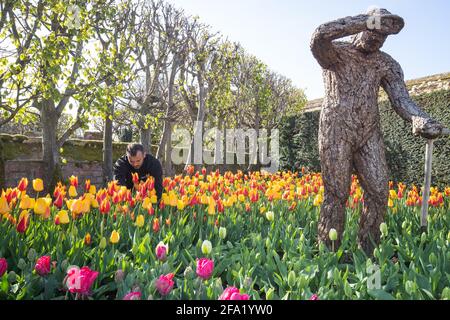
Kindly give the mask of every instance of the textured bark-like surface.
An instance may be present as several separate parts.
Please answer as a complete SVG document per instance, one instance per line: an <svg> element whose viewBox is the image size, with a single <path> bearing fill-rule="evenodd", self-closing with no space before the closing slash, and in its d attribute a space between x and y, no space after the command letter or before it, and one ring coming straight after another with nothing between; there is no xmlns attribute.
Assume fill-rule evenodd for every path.
<svg viewBox="0 0 450 320"><path fill-rule="evenodd" d="M319 147L322 175L325 189L324 200L321 209L318 230L319 242L325 242L330 249L331 243L328 235L331 228L337 229L338 235L337 245L340 244L345 225L345 207L349 196L352 170L356 171L364 192L364 207L360 220L360 229L358 235L359 246L370 256L373 252L374 244L378 243L380 236L379 226L383 220L388 198L388 171L380 124L380 117L377 103L379 87L383 87L387 93L394 109L402 118L413 123L414 132L425 137L437 137L443 128L418 107L410 98L404 82L402 69L394 59L380 50L388 34L397 33L403 26L403 21L400 17L388 14L381 22L382 34L369 31L367 21L370 15L360 15L341 19L324 24L317 28L311 40L311 51L322 67L325 87L325 96L320 118L319 133ZM333 40L357 33L351 42L338 42Z"/></svg>
<svg viewBox="0 0 450 320"><path fill-rule="evenodd" d="M109 111L105 118L104 131L103 144L104 142L103 151L103 172L104 186L106 186L108 181L111 181L113 178L113 144L112 135L113 121L111 117L114 113L114 106L110 104Z"/></svg>

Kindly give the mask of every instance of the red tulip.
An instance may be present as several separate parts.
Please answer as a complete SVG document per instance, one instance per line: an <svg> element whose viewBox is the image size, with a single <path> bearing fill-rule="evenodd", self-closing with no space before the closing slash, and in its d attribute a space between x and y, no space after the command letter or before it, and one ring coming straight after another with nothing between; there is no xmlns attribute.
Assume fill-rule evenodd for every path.
<svg viewBox="0 0 450 320"><path fill-rule="evenodd" d="M73 175L69 178L70 182L70 185L74 186L76 189L78 186L78 178L77 176L73 176Z"/></svg>
<svg viewBox="0 0 450 320"><path fill-rule="evenodd" d="M141 300L141 292L132 292L128 293L128 294L124 296L123 300Z"/></svg>
<svg viewBox="0 0 450 320"><path fill-rule="evenodd" d="M199 277L205 280L209 279L211 276L213 272L214 268L214 261L206 258L200 258L202 259L197 259L197 265L196 272Z"/></svg>
<svg viewBox="0 0 450 320"><path fill-rule="evenodd" d="M37 261L35 267L36 272L41 276L44 276L50 273L50 269L51 257L49 256L41 256Z"/></svg>
<svg viewBox="0 0 450 320"><path fill-rule="evenodd" d="M21 216L23 217L19 217L19 222L16 229L19 233L25 233L29 225L29 219L28 214L25 214Z"/></svg>
<svg viewBox="0 0 450 320"><path fill-rule="evenodd" d="M156 250L156 256L158 260L162 260L162 261L166 259L168 248L169 247L162 242L161 242L157 245Z"/></svg>
<svg viewBox="0 0 450 320"><path fill-rule="evenodd" d="M2 277L5 273L7 270L8 266L7 262L5 258L0 258L0 277Z"/></svg>
<svg viewBox="0 0 450 320"><path fill-rule="evenodd" d="M235 287L227 287L223 292L219 298L219 300L249 300L249 295L247 294L240 294L240 290Z"/></svg>
<svg viewBox="0 0 450 320"><path fill-rule="evenodd" d="M73 267L68 270L66 280L65 278L65 283L67 287L71 293L79 293L83 295L89 295L91 292L91 288L99 273L90 269L89 267L85 266L80 269L77 267Z"/></svg>
<svg viewBox="0 0 450 320"><path fill-rule="evenodd" d="M174 281L172 280L174 276L174 274L172 273L170 273L166 275L161 275L157 281L156 282L156 287L160 294L164 296L168 295L172 289L174 285Z"/></svg>
<svg viewBox="0 0 450 320"><path fill-rule="evenodd" d="M19 183L18 185L18 189L22 192L26 190L28 185L28 179L26 178L22 178Z"/></svg>
<svg viewBox="0 0 450 320"><path fill-rule="evenodd" d="M91 184L90 179L86 179L88 180L85 180L85 192L88 193L90 189Z"/></svg>
<svg viewBox="0 0 450 320"><path fill-rule="evenodd" d="M139 176L137 172L136 173L132 173L132 180L133 184L138 184L139 182Z"/></svg>
<svg viewBox="0 0 450 320"><path fill-rule="evenodd" d="M100 205L100 211L102 214L106 214L109 213L111 207L110 203L108 199L106 199L102 201Z"/></svg>
<svg viewBox="0 0 450 320"><path fill-rule="evenodd" d="M59 192L58 196L54 202L54 204L57 208L61 209L63 205L63 198L64 198L62 194L60 193Z"/></svg>
<svg viewBox="0 0 450 320"><path fill-rule="evenodd" d="M160 229L159 219L158 218L154 218L153 223L153 230L156 234Z"/></svg>

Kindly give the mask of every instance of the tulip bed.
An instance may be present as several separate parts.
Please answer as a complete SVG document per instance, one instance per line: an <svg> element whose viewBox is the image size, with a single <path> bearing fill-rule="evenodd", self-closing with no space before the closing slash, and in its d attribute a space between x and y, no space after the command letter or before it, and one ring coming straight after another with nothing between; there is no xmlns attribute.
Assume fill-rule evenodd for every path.
<svg viewBox="0 0 450 320"><path fill-rule="evenodd" d="M356 244L359 217L364 196L357 179L353 179L350 197L347 204L347 220L341 246L334 252L317 243L317 227L323 190L320 174L303 172L270 174L258 172L247 175L241 173L195 172L191 168L183 175L164 179L164 194L158 206L152 178L140 184L137 190L129 191L112 182L104 189L98 190L87 181L82 187L75 176L65 185L59 184L52 194L41 197L42 181L34 180L31 185L23 178L15 189L2 190L0 203L0 299L286 299L450 299L450 274L449 229L450 187L440 191L433 187L430 201L428 233L420 232L420 211L421 197L417 187L390 183L389 209L382 230L382 241L369 258ZM26 195L33 189L38 193L34 196Z"/></svg>

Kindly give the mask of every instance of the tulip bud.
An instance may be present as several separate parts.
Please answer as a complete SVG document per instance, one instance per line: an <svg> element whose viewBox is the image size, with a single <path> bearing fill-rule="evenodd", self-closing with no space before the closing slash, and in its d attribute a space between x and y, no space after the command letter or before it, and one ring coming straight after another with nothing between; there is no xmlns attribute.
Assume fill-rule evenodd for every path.
<svg viewBox="0 0 450 320"><path fill-rule="evenodd" d="M267 249L268 248L272 245L271 244L270 238L267 238L265 244Z"/></svg>
<svg viewBox="0 0 450 320"><path fill-rule="evenodd" d="M291 286L291 288L295 285L296 277L295 273L293 270L289 272L288 277L288 284L290 288Z"/></svg>
<svg viewBox="0 0 450 320"><path fill-rule="evenodd" d="M32 248L30 248L29 253L28 251L27 257L30 262L34 262L36 259L37 255L36 251Z"/></svg>
<svg viewBox="0 0 450 320"><path fill-rule="evenodd" d="M106 242L106 238L104 237L103 236L99 244L99 248L102 249L106 248L107 243Z"/></svg>
<svg viewBox="0 0 450 320"><path fill-rule="evenodd" d="M386 237L388 233L388 229L387 224L383 222L383 223L380 224L380 230L383 236Z"/></svg>
<svg viewBox="0 0 450 320"><path fill-rule="evenodd" d="M407 222L405 221L403 221L402 225L402 229L406 229L407 227Z"/></svg>
<svg viewBox="0 0 450 320"><path fill-rule="evenodd" d="M18 268L22 270L24 270L26 268L27 264L23 258L20 258L18 262Z"/></svg>
<svg viewBox="0 0 450 320"><path fill-rule="evenodd" d="M445 287L442 292L441 297L442 300L450 300L450 289L449 287Z"/></svg>
<svg viewBox="0 0 450 320"><path fill-rule="evenodd" d="M194 272L191 266L187 266L184 272L184 277L187 279L192 279L194 276Z"/></svg>
<svg viewBox="0 0 450 320"><path fill-rule="evenodd" d="M203 254L207 255L211 253L212 249L212 245L210 241L206 240L204 240L201 247Z"/></svg>
<svg viewBox="0 0 450 320"><path fill-rule="evenodd" d="M405 291L410 295L416 291L416 286L414 282L410 280L408 280L407 282L406 280L405 287Z"/></svg>
<svg viewBox="0 0 450 320"><path fill-rule="evenodd" d="M274 212L272 211L267 211L266 213L266 217L268 221L273 221L274 219Z"/></svg>
<svg viewBox="0 0 450 320"><path fill-rule="evenodd" d="M223 227L220 227L219 230L219 237L224 240L226 237L227 233L227 229Z"/></svg>
<svg viewBox="0 0 450 320"><path fill-rule="evenodd" d="M329 239L332 241L336 241L337 239L337 232L333 227L331 230L330 228L329 235Z"/></svg>
<svg viewBox="0 0 450 320"><path fill-rule="evenodd" d="M269 290L267 290L266 295L266 300L272 300L274 295L274 290L273 288L269 288Z"/></svg>
<svg viewBox="0 0 450 320"><path fill-rule="evenodd" d="M424 231L421 236L421 243L424 243L426 241L427 237L426 233Z"/></svg>
<svg viewBox="0 0 450 320"><path fill-rule="evenodd" d="M437 259L436 255L432 252L429 256L429 262L434 265L438 264L437 263Z"/></svg>
<svg viewBox="0 0 450 320"><path fill-rule="evenodd" d="M8 275L7 279L9 283L13 283L17 280L17 276L15 272L14 271L10 271L8 274Z"/></svg>

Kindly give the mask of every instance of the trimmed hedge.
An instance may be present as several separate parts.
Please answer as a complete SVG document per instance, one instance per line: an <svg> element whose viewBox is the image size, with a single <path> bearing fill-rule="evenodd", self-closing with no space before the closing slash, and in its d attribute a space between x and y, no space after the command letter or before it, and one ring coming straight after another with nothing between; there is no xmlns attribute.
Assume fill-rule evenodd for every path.
<svg viewBox="0 0 450 320"><path fill-rule="evenodd" d="M387 160L390 170L390 177L393 181L422 185L424 177L424 156L426 140L412 135L412 125L401 119L395 112L388 101L381 101L379 104L382 127L385 143ZM286 118L280 131L281 158L280 163L283 170L300 170L303 165L313 171L320 171L320 163L318 151L318 127L320 111L301 114L300 116ZM450 90L442 90L413 97L411 98L426 112L446 126L450 128ZM435 141L433 155L432 184L442 187L450 185L450 137L443 137Z"/></svg>

